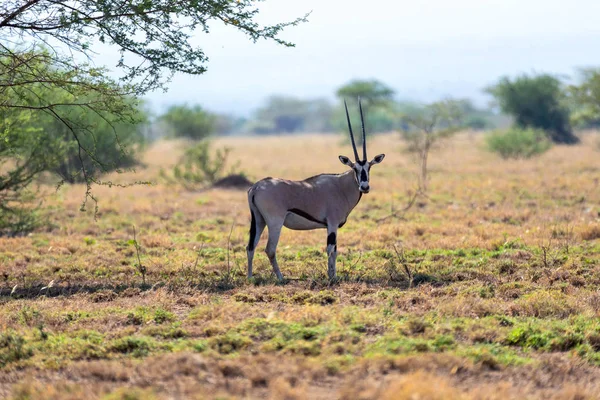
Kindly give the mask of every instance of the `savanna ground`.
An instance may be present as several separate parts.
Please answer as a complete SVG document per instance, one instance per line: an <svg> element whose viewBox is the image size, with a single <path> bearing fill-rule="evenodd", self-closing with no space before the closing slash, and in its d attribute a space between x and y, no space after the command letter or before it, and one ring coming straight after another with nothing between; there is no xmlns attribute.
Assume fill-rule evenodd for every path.
<svg viewBox="0 0 600 400"><path fill-rule="evenodd" d="M420 199L406 214L389 217L405 205L416 182L416 164L396 135L385 135L369 141L369 154L387 153L386 161L372 169L372 192L364 196L338 235L338 283L330 284L326 278L326 231L295 232L284 230L277 253L287 283L277 284L265 254L257 251L254 281L245 280L249 215L245 190L213 190L193 192L160 183L159 170L175 165L182 146L167 142L157 143L145 154L146 167L133 174L109 176L113 181L154 180L159 184L126 188L94 188L100 201L98 217L78 211L85 189L81 186L64 187L44 200L51 227L21 238L0 238L0 397L20 399L105 398L115 399L212 398L409 399L600 398L600 151L593 135L575 147L556 147L536 160L504 161L483 150L481 137L463 133L432 152L429 199ZM272 175L299 179L323 172L343 172L337 154L351 155L351 148L338 137L303 136L287 138L237 138L217 141L233 147L231 156L253 180ZM144 285L132 239L135 225L140 259L146 270Z"/></svg>

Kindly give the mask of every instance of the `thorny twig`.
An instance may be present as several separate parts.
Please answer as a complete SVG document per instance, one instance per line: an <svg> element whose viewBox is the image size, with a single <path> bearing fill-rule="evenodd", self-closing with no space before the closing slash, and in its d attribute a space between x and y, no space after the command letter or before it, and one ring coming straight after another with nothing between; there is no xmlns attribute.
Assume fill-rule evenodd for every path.
<svg viewBox="0 0 600 400"><path fill-rule="evenodd" d="M133 237L134 235L133 243L136 250L137 257L138 261L137 268L140 273L141 273L143 281L143 285L145 286L146 285L146 281L145 276L147 271L146 267L142 265L140 256L139 251L139 245L136 238L136 232L135 225L133 225Z"/></svg>
<svg viewBox="0 0 600 400"><path fill-rule="evenodd" d="M406 212L412 208L418 197L422 196L426 197L424 192L419 187L413 194L409 200L406 206L400 210L396 211L392 210L391 214L381 218L377 219L376 222L379 223L384 221L390 218L402 218Z"/></svg>

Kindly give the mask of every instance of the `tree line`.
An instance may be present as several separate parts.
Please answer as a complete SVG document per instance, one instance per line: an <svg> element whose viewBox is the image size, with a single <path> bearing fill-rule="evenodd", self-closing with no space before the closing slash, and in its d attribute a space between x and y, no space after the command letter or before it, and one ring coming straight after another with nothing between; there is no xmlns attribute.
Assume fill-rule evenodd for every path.
<svg viewBox="0 0 600 400"><path fill-rule="evenodd" d="M254 134L337 133L347 129L343 101L347 100L351 106L359 96L362 100L367 116L368 132L373 133L396 131L407 131L411 129L410 121L417 119L437 105L395 100L395 90L379 80L354 80L340 87L335 93L337 101L333 102L326 99L302 99L291 96L278 95L267 98L262 106L256 110L250 118L214 114L197 106L177 105L169 109L159 121L168 121L169 127L162 132L198 139L212 135L235 134ZM506 127L512 121L516 127L541 129L555 143L573 144L578 141L572 130L597 127L600 123L600 69L589 68L578 71L576 84L568 84L552 74L522 75L514 78L502 77L494 84L484 89L494 99L489 108L476 107L470 99L444 99L460 111L462 129L482 130ZM352 123L359 123L357 116L352 116Z"/></svg>
<svg viewBox="0 0 600 400"><path fill-rule="evenodd" d="M345 99L350 106L357 106L356 101L360 96L367 116L369 134L409 129L405 118L417 115L425 110L427 106L413 101L395 101L395 90L379 80L354 80L340 87L335 94L336 102L324 98L306 99L283 95L274 95L267 98L262 105L248 118L242 118L229 115L219 115L203 109L196 105L174 105L158 120L169 124L162 131L168 135L185 136L195 139L201 139L210 135L245 134L265 135L269 134L326 133L338 133L346 130L346 119L343 103ZM465 115L465 127L479 130L493 127L498 117L493 111L476 107L469 99L460 99L455 101ZM352 122L357 124L361 123L356 115L352 115ZM192 120L196 120L195 128L191 130ZM188 122L180 120L184 115Z"/></svg>

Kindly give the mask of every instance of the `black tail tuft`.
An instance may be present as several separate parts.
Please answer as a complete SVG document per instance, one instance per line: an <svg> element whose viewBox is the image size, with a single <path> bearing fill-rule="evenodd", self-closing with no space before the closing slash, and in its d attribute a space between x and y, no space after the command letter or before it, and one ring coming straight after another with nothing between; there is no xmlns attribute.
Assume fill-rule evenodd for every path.
<svg viewBox="0 0 600 400"><path fill-rule="evenodd" d="M250 234L248 246L248 251L253 251L254 249L254 245L256 234L256 221L254 213L251 209L251 221Z"/></svg>

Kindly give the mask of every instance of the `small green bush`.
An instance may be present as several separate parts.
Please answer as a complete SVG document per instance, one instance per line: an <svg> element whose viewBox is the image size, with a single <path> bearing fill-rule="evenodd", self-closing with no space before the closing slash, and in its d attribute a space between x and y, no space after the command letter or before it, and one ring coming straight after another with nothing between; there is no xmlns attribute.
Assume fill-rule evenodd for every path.
<svg viewBox="0 0 600 400"><path fill-rule="evenodd" d="M111 347L111 350L122 353L127 354L131 354L135 357L142 357L148 355L151 348L151 343L147 339L143 338L129 336L122 338L116 340Z"/></svg>
<svg viewBox="0 0 600 400"><path fill-rule="evenodd" d="M33 350L26 346L25 338L14 332L7 332L0 334L0 369L10 363L29 358L33 355Z"/></svg>
<svg viewBox="0 0 600 400"><path fill-rule="evenodd" d="M160 308L155 311L154 317L154 321L158 324L161 324L165 322L170 322L175 320L175 315L172 313L161 308Z"/></svg>
<svg viewBox="0 0 600 400"><path fill-rule="evenodd" d="M194 189L207 184L212 184L226 175L238 173L239 162L232 165L228 172L226 169L229 154L231 150L227 146L212 153L210 141L205 140L199 142L188 148L185 152L178 165L173 168L172 176L170 176L163 170L161 170L161 176L169 182L178 182L188 189Z"/></svg>
<svg viewBox="0 0 600 400"><path fill-rule="evenodd" d="M211 342L213 348L222 354L230 354L246 348L254 342L251 339L244 335L239 334L235 332L227 332L226 334L215 337Z"/></svg>
<svg viewBox="0 0 600 400"><path fill-rule="evenodd" d="M486 143L489 150L500 155L503 159L526 159L543 153L549 149L552 144L543 131L529 128L523 129L514 128L506 131L496 131L486 137Z"/></svg>

